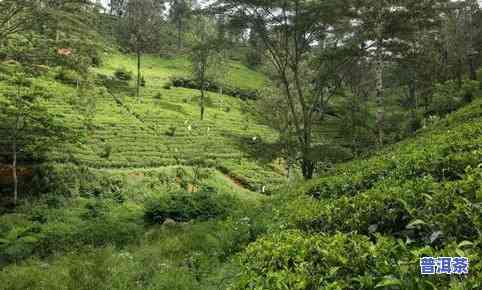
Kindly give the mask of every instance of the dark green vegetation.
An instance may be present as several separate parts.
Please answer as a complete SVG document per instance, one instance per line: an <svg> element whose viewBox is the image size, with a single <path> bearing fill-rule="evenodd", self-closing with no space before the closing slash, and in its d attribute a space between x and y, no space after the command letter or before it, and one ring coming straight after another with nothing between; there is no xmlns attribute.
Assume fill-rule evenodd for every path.
<svg viewBox="0 0 482 290"><path fill-rule="evenodd" d="M85 0L32 1L0 0L0 290L21 289L43 290L244 289L410 289L482 289L482 24L481 9L476 1L387 1L219 0L199 5L189 0L110 0L107 7ZM420 275L419 258L426 256L464 256L470 259L469 275Z"/></svg>
<svg viewBox="0 0 482 290"><path fill-rule="evenodd" d="M369 158L338 166L333 173L289 190L293 193L273 202L278 204L273 227L279 229L250 245L241 257L242 275L237 281L239 288L261 285L268 289L354 289L448 289L477 289L481 288L482 246L482 167L482 99L455 113L419 133L415 137L380 152ZM465 279L450 278L446 276L424 277L420 275L419 260L420 256L470 256L471 274Z"/></svg>
<svg viewBox="0 0 482 290"><path fill-rule="evenodd" d="M211 289L232 287L240 289L259 287L266 289L371 289L375 288L398 289L479 289L481 280L482 176L480 165L482 153L482 98L439 121L411 138L384 150L369 158L340 165L330 173L311 182L283 189L269 201L248 199L251 193L239 189L235 196L226 196L221 192L232 191L232 186L221 174L218 184L205 180L201 183L213 185L201 189L195 194L182 190L176 179L180 174L176 168L155 171L91 170L81 171L82 180L69 180L68 188L78 188L80 196L74 199L57 194L46 195L20 207L16 213L2 215L2 262L25 260L21 264L4 267L0 275L3 289ZM446 276L420 277L418 263L420 256L468 256L471 262L471 274L465 279L450 279ZM194 172L185 171L183 175L188 184L195 184ZM217 170L203 173L210 181L216 178ZM155 225L168 218L174 221Z"/></svg>

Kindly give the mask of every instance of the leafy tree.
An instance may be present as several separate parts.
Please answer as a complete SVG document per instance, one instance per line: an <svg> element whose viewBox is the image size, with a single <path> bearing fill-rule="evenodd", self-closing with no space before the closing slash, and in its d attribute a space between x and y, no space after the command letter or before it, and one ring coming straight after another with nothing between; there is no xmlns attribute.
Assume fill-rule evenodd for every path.
<svg viewBox="0 0 482 290"><path fill-rule="evenodd" d="M324 47L320 43L324 41L330 42L328 30L332 27L341 27L347 23L346 12L350 10L342 3L330 1L304 1L300 0L282 1L218 1L217 8L230 16L235 23L249 23L249 28L255 30L267 52L272 69L272 77L280 88L288 106L288 114L296 136L296 146L300 154L300 166L306 179L312 179L317 161L312 158L317 155L314 137L314 129L320 120L325 118L330 99L337 94L341 82L337 72L347 61L337 48L340 42L331 43L334 50L325 55ZM333 63L329 68L323 68L330 58L335 56L337 64ZM316 56L313 48L319 48L321 52Z"/></svg>
<svg viewBox="0 0 482 290"><path fill-rule="evenodd" d="M190 56L192 64L192 71L194 79L199 85L201 94L200 99L200 111L201 109L200 117L203 121L205 110L205 97L209 79L208 78L214 69L217 68L222 58L221 50L222 50L215 27L206 16L199 15L196 19L197 27L193 30L191 38L191 45Z"/></svg>
<svg viewBox="0 0 482 290"><path fill-rule="evenodd" d="M3 40L10 35L17 33L26 29L30 26L32 20L31 16L36 6L36 2L27 0L4 0L0 2L0 41Z"/></svg>
<svg viewBox="0 0 482 290"><path fill-rule="evenodd" d="M13 59L24 64L37 64L53 66L57 65L66 66L74 70L86 73L88 66L100 64L99 48L102 44L94 25L98 16L96 6L89 1L79 0L71 0L53 1L40 0L36 1L28 1L31 5L23 10L23 17L30 20L30 24L25 24L22 29L11 34L3 41L2 54L6 59ZM61 53L65 50L68 54ZM1 5L5 4L2 0Z"/></svg>
<svg viewBox="0 0 482 290"><path fill-rule="evenodd" d="M192 4L190 0L170 0L170 6L169 17L176 27L177 49L180 50L183 48L183 35L186 29L186 24L192 16Z"/></svg>
<svg viewBox="0 0 482 290"><path fill-rule="evenodd" d="M442 46L443 48L443 59L445 67L445 81L451 78L456 78L459 88L462 86L462 80L466 72L471 80L475 80L477 66L476 59L478 54L480 54L480 47L477 51L477 33L480 38L481 24L480 20L481 10L476 0L464 0L466 1L451 2L446 5L444 11L443 23L441 26L440 35L443 40Z"/></svg>
<svg viewBox="0 0 482 290"><path fill-rule="evenodd" d="M159 33L159 26L162 20L163 0L129 0L126 6L126 11L122 27L132 51L136 52L137 60L137 87L136 94L139 99L140 97L141 75L141 55L150 49L154 40L155 40Z"/></svg>
<svg viewBox="0 0 482 290"><path fill-rule="evenodd" d="M52 145L59 142L66 142L75 135L70 134L68 129L56 115L50 113L45 105L44 100L50 96L45 90L32 84L32 82L23 72L17 72L9 81L12 88L1 100L0 111L0 122L2 125L2 137L5 141L2 145L5 152L9 152L12 161L13 191L13 202L16 206L18 198L18 188L17 167L19 159L19 155L25 159L34 157L41 158L44 153L48 152Z"/></svg>
<svg viewBox="0 0 482 290"><path fill-rule="evenodd" d="M353 17L355 31L368 56L373 60L375 73L375 91L377 107L377 120L378 140L379 146L384 144L385 101L384 82L384 72L388 63L397 59L402 51L407 49L407 39L413 39L416 32L429 27L437 23L437 18L440 12L441 5L446 1L442 0L438 1L426 1L412 0L406 1L384 0L370 0L368 1L353 1L353 9L357 12Z"/></svg>
<svg viewBox="0 0 482 290"><path fill-rule="evenodd" d="M264 52L265 54L264 48L262 43L259 39L255 31L256 30L250 30L248 42L247 63L249 67L254 68L259 67L263 62Z"/></svg>
<svg viewBox="0 0 482 290"><path fill-rule="evenodd" d="M344 72L344 93L347 95L337 104L338 108L337 112L340 116L336 123L338 137L342 140L344 146L350 148L351 152L354 156L358 156L369 150L374 149L376 142L376 136L374 128L375 115L370 110L369 101L372 90L373 78L374 73L371 69L371 63L367 60L362 59L351 63L350 67Z"/></svg>
<svg viewBox="0 0 482 290"><path fill-rule="evenodd" d="M122 17L126 11L126 7L128 2L128 0L110 0L109 3L109 11L110 15L118 17Z"/></svg>

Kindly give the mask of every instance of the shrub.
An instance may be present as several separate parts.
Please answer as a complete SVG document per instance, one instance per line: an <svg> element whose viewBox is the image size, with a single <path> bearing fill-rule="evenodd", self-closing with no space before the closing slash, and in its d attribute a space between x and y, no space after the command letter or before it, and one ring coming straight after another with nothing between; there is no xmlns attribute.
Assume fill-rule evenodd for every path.
<svg viewBox="0 0 482 290"><path fill-rule="evenodd" d="M80 188L82 169L74 165L65 164L65 165L48 164L48 165L39 166L34 169L34 174L32 184L33 190L37 193L52 193L67 196L74 196L80 194Z"/></svg>
<svg viewBox="0 0 482 290"><path fill-rule="evenodd" d="M285 231L264 237L249 245L239 257L240 273L234 278L230 289L368 289L444 289L450 284L458 287L449 289L473 289L481 275L475 271L473 276L463 280L451 279L448 275L440 277L424 277L420 276L419 261L420 257L425 256L443 257L448 256L468 256L471 262L470 267L474 267L471 271L480 267L481 262L477 255L478 248L463 251L458 244L449 244L443 250L437 251L430 248L411 248L402 241L387 237L377 236L374 242L370 241L367 237L354 234L336 234L332 235L312 234L304 234L298 231Z"/></svg>
<svg viewBox="0 0 482 290"><path fill-rule="evenodd" d="M481 91L480 86L480 82L475 80L464 80L462 84L463 98L464 102L468 103L469 102L470 102L475 98L479 96Z"/></svg>
<svg viewBox="0 0 482 290"><path fill-rule="evenodd" d="M104 144L104 146L102 148L102 152L100 152L99 157L106 159L109 159L110 155L111 157L112 149L112 145L110 144Z"/></svg>
<svg viewBox="0 0 482 290"><path fill-rule="evenodd" d="M258 92L256 91L238 88L234 88L229 86L223 86L219 84L214 81L209 80L205 86L206 90L211 92L218 93L221 86L223 89L223 94L239 98L245 100L249 99L253 100L258 97ZM202 86L194 80L184 76L179 77L172 77L171 82L174 87L181 87L186 88L195 89L199 90Z"/></svg>
<svg viewBox="0 0 482 290"><path fill-rule="evenodd" d="M154 199L148 200L145 206L145 213L144 217L146 222L152 224L156 224L163 223L167 218L180 222L186 222L194 219L203 220L226 216L235 206L239 202L234 197L226 194L219 194L209 189L203 188L198 192L189 193L185 191L170 193Z"/></svg>
<svg viewBox="0 0 482 290"><path fill-rule="evenodd" d="M81 77L76 71L64 68L63 68L59 70L55 77L55 79L62 82L66 84L75 85L80 81Z"/></svg>
<svg viewBox="0 0 482 290"><path fill-rule="evenodd" d="M427 245L438 247L449 242L460 242L465 240L474 241L479 235L476 229L481 227L482 213L477 207L477 203L480 198L477 194L481 188L482 169L478 168L473 169L468 167L464 175L464 179L449 181L441 183L431 177L418 178L409 180L397 179L386 179L378 183L372 188L353 196L344 196L331 198L327 197L318 202L304 195L298 196L282 204L279 208L280 219L289 227L299 228L304 230L328 233L334 233L338 231L346 233L355 232L362 234L369 235L380 233L404 239L421 246Z"/></svg>
<svg viewBox="0 0 482 290"><path fill-rule="evenodd" d="M458 89L455 81L451 80L441 84L436 84L434 90L430 107L430 113L442 115L449 113L457 109L461 104L462 99L461 94L462 92Z"/></svg>
<svg viewBox="0 0 482 290"><path fill-rule="evenodd" d="M172 82L168 82L163 85L163 89L170 90L172 87Z"/></svg>
<svg viewBox="0 0 482 290"><path fill-rule="evenodd" d="M162 99L162 94L159 92L155 94L153 98L156 100L158 100L158 101Z"/></svg>
<svg viewBox="0 0 482 290"><path fill-rule="evenodd" d="M165 133L166 135L170 137L174 137L176 133L177 128L173 126L172 127L171 125Z"/></svg>
<svg viewBox="0 0 482 290"><path fill-rule="evenodd" d="M34 65L30 67L26 67L27 70L29 70L29 73L36 77L48 74L50 67L45 65Z"/></svg>
<svg viewBox="0 0 482 290"><path fill-rule="evenodd" d="M93 219L91 222L85 224L81 227L76 235L77 241L79 241L83 244L99 246L114 245L118 247L122 247L138 240L142 235L144 228L139 224L133 221L118 219L111 215L106 215L108 216Z"/></svg>
<svg viewBox="0 0 482 290"><path fill-rule="evenodd" d="M117 68L114 73L114 75L118 80L125 81L129 81L133 79L133 75L132 72L128 71L124 68Z"/></svg>
<svg viewBox="0 0 482 290"><path fill-rule="evenodd" d="M17 226L10 227L9 231L0 236L0 262L4 261L8 262L17 261L24 259L30 256L34 251L37 245L39 240L36 233L38 228L32 226L24 225L26 226L15 225Z"/></svg>

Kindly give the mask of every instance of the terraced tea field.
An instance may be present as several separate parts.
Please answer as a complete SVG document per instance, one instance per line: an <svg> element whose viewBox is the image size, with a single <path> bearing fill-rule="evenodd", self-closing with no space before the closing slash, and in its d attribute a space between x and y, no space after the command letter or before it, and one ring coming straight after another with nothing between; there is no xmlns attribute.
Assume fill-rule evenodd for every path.
<svg viewBox="0 0 482 290"><path fill-rule="evenodd" d="M251 115L243 113L243 101L237 98L212 93L208 93L205 121L200 121L198 104L199 92L195 90L165 86L171 76L189 75L189 62L185 59L175 59L163 60L156 56L145 56L143 60L143 74L146 84L141 90L141 100L134 97L132 93L119 91L113 93L104 87L96 85L80 96L76 85L67 85L54 80L53 68L48 74L33 80L37 84L57 93L48 102L49 109L57 113L65 115L73 127L82 128L85 124L86 120L90 118L87 134L82 143L68 148L56 148L50 158L54 162L75 162L99 169L134 168L155 169L161 167L175 165L191 165L203 159L202 166L221 169L223 173L249 188L258 191L264 186L278 183L284 180L283 176L275 172L273 163L256 161L254 147L275 141L276 135L270 128L259 124ZM237 63L232 63L222 81L229 85L247 89L262 88L264 81L264 76ZM113 76L116 69L122 68L135 74L136 62L134 57L116 54L106 58L103 66L91 71L92 76L99 74ZM135 80L131 80L130 86L135 87Z"/></svg>

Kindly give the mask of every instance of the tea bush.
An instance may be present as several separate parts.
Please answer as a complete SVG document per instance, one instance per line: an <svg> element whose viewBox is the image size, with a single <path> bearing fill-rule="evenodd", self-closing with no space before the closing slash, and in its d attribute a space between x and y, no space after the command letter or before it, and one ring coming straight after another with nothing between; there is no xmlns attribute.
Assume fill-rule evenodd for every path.
<svg viewBox="0 0 482 290"><path fill-rule="evenodd" d="M227 85L222 87L223 94L228 96L237 97L244 100L254 100L258 98L258 92L254 90L243 89L234 87ZM199 89L202 87L196 81L187 77L182 76L178 77L172 77L170 81L174 87L180 87L194 89ZM221 85L213 81L208 81L206 86L206 90L216 93L220 92Z"/></svg>
<svg viewBox="0 0 482 290"><path fill-rule="evenodd" d="M76 71L64 68L61 68L57 73L55 77L55 79L62 82L66 84L75 85L79 83L82 78Z"/></svg>
<svg viewBox="0 0 482 290"><path fill-rule="evenodd" d="M133 79L133 74L132 72L127 70L126 68L120 67L115 70L114 75L118 80L125 81L129 81Z"/></svg>
<svg viewBox="0 0 482 290"><path fill-rule="evenodd" d="M183 191L171 193L146 201L145 221L151 224L157 224L162 223L167 219L171 219L180 222L185 222L196 219L199 220L207 220L213 218L219 218L225 216L235 208L239 202L235 197L225 194L218 194L207 188L203 188L197 192L189 192Z"/></svg>
<svg viewBox="0 0 482 290"><path fill-rule="evenodd" d="M367 158L340 165L333 171L317 179L283 190L272 199L272 219L268 221L267 235L248 246L239 256L238 264L242 272L232 280L231 289L477 289L481 288L482 246L482 142L481 101L479 100L418 133L416 137L401 142ZM420 275L419 258L425 256L443 257L448 256L464 256L470 259L470 275L454 279L439 275L428 277Z"/></svg>
<svg viewBox="0 0 482 290"><path fill-rule="evenodd" d="M286 231L266 236L249 245L245 251L239 256L240 273L232 282L231 289L391 289L446 289L451 286L455 289L477 289L480 285L481 274L478 270L482 267L482 262L478 254L482 239L466 248L461 244L450 244L438 251L429 247L419 248L412 248L402 241L385 236L377 235L374 242L365 236L353 234L305 234L299 231ZM448 276L436 275L430 277L420 276L419 259L423 256L468 256L471 262L471 275L462 280L452 279Z"/></svg>

